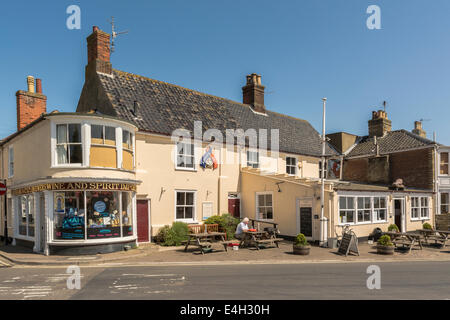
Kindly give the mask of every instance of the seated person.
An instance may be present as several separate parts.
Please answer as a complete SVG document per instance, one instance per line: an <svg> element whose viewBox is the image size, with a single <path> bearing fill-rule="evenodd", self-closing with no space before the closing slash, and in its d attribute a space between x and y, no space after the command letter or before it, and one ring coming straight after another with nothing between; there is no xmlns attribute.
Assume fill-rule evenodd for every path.
<svg viewBox="0 0 450 320"><path fill-rule="evenodd" d="M247 231L249 229L248 226L249 219L246 216L238 225L236 229L235 236L237 239L242 240L244 236L243 232Z"/></svg>

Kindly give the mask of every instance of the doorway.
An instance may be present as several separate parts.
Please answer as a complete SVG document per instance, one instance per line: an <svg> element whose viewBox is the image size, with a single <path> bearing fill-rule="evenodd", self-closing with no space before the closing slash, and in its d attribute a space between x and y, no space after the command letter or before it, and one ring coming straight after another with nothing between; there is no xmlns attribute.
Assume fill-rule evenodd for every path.
<svg viewBox="0 0 450 320"><path fill-rule="evenodd" d="M229 194L228 199L228 211L232 216L236 218L240 218L240 200L238 195L236 194Z"/></svg>
<svg viewBox="0 0 450 320"><path fill-rule="evenodd" d="M404 204L404 200L402 199L394 199L394 216L395 220L394 221L400 231L400 232L404 232L403 227L403 218Z"/></svg>
<svg viewBox="0 0 450 320"><path fill-rule="evenodd" d="M150 210L149 212L150 204L150 200L145 199L147 200L137 200L137 230L138 242L142 243L151 241L150 240Z"/></svg>
<svg viewBox="0 0 450 320"><path fill-rule="evenodd" d="M313 229L312 214L312 208L310 207L300 207L299 214L299 227L300 233L304 234L306 238L312 238Z"/></svg>

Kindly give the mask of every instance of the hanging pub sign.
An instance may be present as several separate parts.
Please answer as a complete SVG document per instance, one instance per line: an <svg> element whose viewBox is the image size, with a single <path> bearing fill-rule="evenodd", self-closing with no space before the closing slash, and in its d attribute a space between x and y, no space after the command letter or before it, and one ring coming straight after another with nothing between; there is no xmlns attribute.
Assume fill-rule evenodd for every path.
<svg viewBox="0 0 450 320"><path fill-rule="evenodd" d="M216 169L218 166L217 161L212 152L212 148L210 147L209 146L206 150L205 154L202 156L201 160L200 165L203 169L208 168Z"/></svg>
<svg viewBox="0 0 450 320"><path fill-rule="evenodd" d="M69 183L49 183L25 187L17 189L12 191L13 195L19 195L33 193L33 192L50 191L54 190L59 191L90 190L109 191L136 191L136 185L127 183L116 183L94 182L71 182Z"/></svg>
<svg viewBox="0 0 450 320"><path fill-rule="evenodd" d="M340 160L334 159L332 159L328 161L328 171L327 175L329 179L340 179L341 164Z"/></svg>

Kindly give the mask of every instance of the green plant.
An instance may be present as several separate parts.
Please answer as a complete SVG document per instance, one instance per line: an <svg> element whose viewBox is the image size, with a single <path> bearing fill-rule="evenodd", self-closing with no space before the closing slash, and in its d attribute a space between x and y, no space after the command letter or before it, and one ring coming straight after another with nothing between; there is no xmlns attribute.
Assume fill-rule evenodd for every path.
<svg viewBox="0 0 450 320"><path fill-rule="evenodd" d="M309 245L307 240L304 234L300 233L296 236L294 243L295 245L300 246L307 246Z"/></svg>
<svg viewBox="0 0 450 320"><path fill-rule="evenodd" d="M233 239L236 229L237 226L240 222L240 220L227 213L228 214L217 215L209 217L204 223L207 224L218 224L221 231L226 233L227 235L227 239Z"/></svg>
<svg viewBox="0 0 450 320"><path fill-rule="evenodd" d="M161 229L160 234L163 236L162 241L162 245L165 246L177 246L181 245L183 241L187 240L189 231L188 226L186 223L182 222L174 222L171 227L166 226Z"/></svg>
<svg viewBox="0 0 450 320"><path fill-rule="evenodd" d="M393 244L390 237L388 235L385 235L381 236L378 240L378 245L385 246L393 246Z"/></svg>
<svg viewBox="0 0 450 320"><path fill-rule="evenodd" d="M423 224L423 229L430 230L432 230L432 228L431 224L430 224L426 222Z"/></svg>
<svg viewBox="0 0 450 320"><path fill-rule="evenodd" d="M169 225L165 225L165 226L160 229L159 229L158 233L156 237L156 241L160 244L162 244L164 242L171 227Z"/></svg>
<svg viewBox="0 0 450 320"><path fill-rule="evenodd" d="M397 225L395 224L390 224L388 227L388 231L390 232L395 231L395 232L399 232L399 229Z"/></svg>

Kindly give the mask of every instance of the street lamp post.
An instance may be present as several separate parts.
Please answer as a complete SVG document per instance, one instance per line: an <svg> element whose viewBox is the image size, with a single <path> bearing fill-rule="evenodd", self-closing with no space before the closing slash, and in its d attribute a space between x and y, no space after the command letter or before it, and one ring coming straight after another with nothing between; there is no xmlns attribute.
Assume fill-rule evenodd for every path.
<svg viewBox="0 0 450 320"><path fill-rule="evenodd" d="M325 183L325 175L326 171L325 166L326 139L325 132L325 126L326 104L327 98L322 98L323 103L323 107L322 140L322 146L321 169L321 202L320 225L320 235L319 246L327 246L327 226L326 221L328 220L324 216L324 205Z"/></svg>

